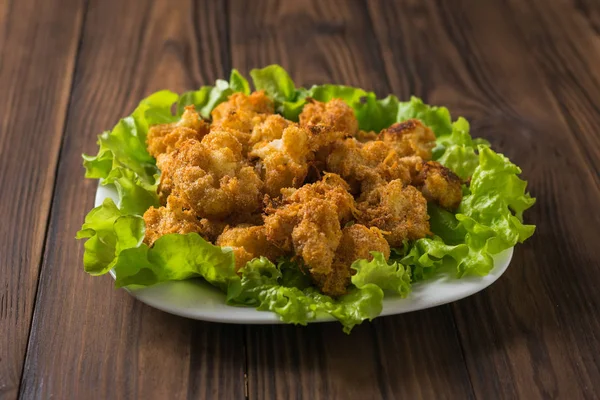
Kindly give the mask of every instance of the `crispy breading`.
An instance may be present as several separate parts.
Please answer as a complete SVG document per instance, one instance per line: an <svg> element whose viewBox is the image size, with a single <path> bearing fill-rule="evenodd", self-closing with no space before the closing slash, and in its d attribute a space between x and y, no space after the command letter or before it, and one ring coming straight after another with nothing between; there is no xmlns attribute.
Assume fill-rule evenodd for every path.
<svg viewBox="0 0 600 400"><path fill-rule="evenodd" d="M308 99L309 102L304 106L303 110L299 116L300 125L306 128L309 132L309 142L311 150L316 151L320 148L331 144L337 140L346 137L355 135L358 131L358 122L354 113L353 109L340 99L333 99L329 102L325 103L312 99Z"/></svg>
<svg viewBox="0 0 600 400"><path fill-rule="evenodd" d="M158 208L151 207L144 213L143 218L146 226L145 233L144 242L150 246L160 237L167 234L174 233L185 234L193 232L202 232L202 228L198 217L194 212L186 208L187 206L183 200L177 195L170 195L166 206L162 206Z"/></svg>
<svg viewBox="0 0 600 400"><path fill-rule="evenodd" d="M253 168L243 159L241 145L233 135L226 131L212 131L200 142L193 140L188 140L177 151L158 159L158 165L166 179L172 181L173 186L199 216L209 218L223 218L234 213L251 213L259 208L262 200L262 182Z"/></svg>
<svg viewBox="0 0 600 400"><path fill-rule="evenodd" d="M406 183L410 182L410 174L408 168L402 163L401 159L390 145L382 141L374 141L362 143L353 138L349 138L335 143L330 154L327 159L327 171L336 173L349 182L353 193L357 194L362 193L366 194L375 188L392 180L399 179Z"/></svg>
<svg viewBox="0 0 600 400"><path fill-rule="evenodd" d="M300 187L304 183L308 170L308 160L311 154L308 144L308 132L295 124L282 125L280 119L268 117L266 121L255 128L252 141L255 139L259 140L253 147L248 157L258 159L257 169L260 173L265 185L264 189L267 194L273 197L279 196L281 188Z"/></svg>
<svg viewBox="0 0 600 400"><path fill-rule="evenodd" d="M300 221L294 228L292 232L292 239L295 253L303 259L305 264L309 266L309 270L311 274L327 274L331 272L331 267L335 253L341 237L341 229L338 215L335 208L330 202L320 199L312 199L304 206L299 214Z"/></svg>
<svg viewBox="0 0 600 400"><path fill-rule="evenodd" d="M200 141L209 131L209 124L205 121L201 119L193 106L187 106L180 120L176 123L155 125L150 128L147 135L147 144L148 152L155 158L162 154L169 153L180 147L182 143L189 139L194 139Z"/></svg>
<svg viewBox="0 0 600 400"><path fill-rule="evenodd" d="M352 195L347 190L348 186L346 182L336 174L326 174L321 181L305 185L298 189L282 189L282 198L268 201L265 210L265 223L268 238L287 251L293 251L292 234L294 227L300 223L301 216L310 201L316 199L325 201L336 214L340 223L345 223L353 218L356 209Z"/></svg>
<svg viewBox="0 0 600 400"><path fill-rule="evenodd" d="M325 200L333 204L339 217L340 223L344 224L352 219L356 209L352 195L349 192L350 186L339 175L331 173L325 173L321 180L309 185L305 185L296 190L290 189L282 191L285 202L298 203L307 203L312 199L317 198Z"/></svg>
<svg viewBox="0 0 600 400"><path fill-rule="evenodd" d="M358 203L357 207L361 213L357 221L368 227L376 227L382 230L386 239L391 247L400 247L406 239L415 240L430 235L429 224L429 216L427 212L427 202L421 193L414 186L406 186L399 180L394 180L386 184L378 187L370 192L364 201Z"/></svg>
<svg viewBox="0 0 600 400"><path fill-rule="evenodd" d="M232 228L226 228L220 236L216 240L215 244L219 246L228 246L233 248L237 270L246 265L247 262L257 257L263 256L274 262L285 253L267 240L265 226L240 225Z"/></svg>
<svg viewBox="0 0 600 400"><path fill-rule="evenodd" d="M289 190L283 191L283 199L268 205L266 209L265 224L267 238L285 251L294 251L304 262L311 276L318 277L318 282L327 282L323 277L333 273L333 264L335 253L342 235L340 222L351 218L355 210L353 197L346 191L347 185L338 175L328 174L320 181L295 190ZM329 289L323 288L325 294Z"/></svg>
<svg viewBox="0 0 600 400"><path fill-rule="evenodd" d="M316 271L312 273L313 279L317 285L323 292L333 296L339 296L345 294L346 290L350 283L353 272L351 266L356 260L361 259L371 260L374 256L370 255L372 251L381 252L387 261L390 254L390 247L380 230L374 227L370 228L360 224L353 224L342 229L342 235L336 251L334 260L331 269L329 273L322 274Z"/></svg>
<svg viewBox="0 0 600 400"><path fill-rule="evenodd" d="M254 127L265 120L268 116L274 112L274 108L273 101L265 95L264 91L260 91L247 95L240 93L235 93L231 95L227 101L222 103L215 107L211 113L212 121L211 130L228 130L233 133L246 151L250 137Z"/></svg>
<svg viewBox="0 0 600 400"><path fill-rule="evenodd" d="M436 137L432 130L426 126L420 121L416 119L410 119L405 121L391 125L390 127L381 131L379 135L379 139L391 144L395 149L399 156L418 156L425 160L431 160L432 150L435 145Z"/></svg>
<svg viewBox="0 0 600 400"><path fill-rule="evenodd" d="M342 237L336 253L336 260L349 266L355 261L359 259L365 259L370 260L373 258L370 252L381 252L386 260L390 257L390 247L381 230L376 227L369 228L361 224L356 223L345 227L342 231Z"/></svg>
<svg viewBox="0 0 600 400"><path fill-rule="evenodd" d="M296 125L293 122L288 120L277 114L269 115L262 121L254 126L249 141L250 146L253 147L261 143L265 144L282 137L284 129L291 125Z"/></svg>
<svg viewBox="0 0 600 400"><path fill-rule="evenodd" d="M361 142L364 143L375 140L378 140L378 133L377 133L373 131L366 131L360 130L355 136L356 139Z"/></svg>
<svg viewBox="0 0 600 400"><path fill-rule="evenodd" d="M261 212L256 212L252 214L242 213L235 213L229 216L225 219L214 219L202 218L199 222L201 228L202 236L214 243L227 227L231 227L243 225L251 226L254 225L261 225L263 221Z"/></svg>
<svg viewBox="0 0 600 400"><path fill-rule="evenodd" d="M412 183L423 193L426 200L435 202L444 208L452 211L457 209L462 199L461 179L449 169L438 162L432 161L421 164L421 168Z"/></svg>

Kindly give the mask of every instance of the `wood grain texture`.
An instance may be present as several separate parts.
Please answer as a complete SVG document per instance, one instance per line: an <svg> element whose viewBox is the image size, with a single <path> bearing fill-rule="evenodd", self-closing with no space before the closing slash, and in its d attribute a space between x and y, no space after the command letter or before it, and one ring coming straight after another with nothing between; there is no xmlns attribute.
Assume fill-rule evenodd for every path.
<svg viewBox="0 0 600 400"><path fill-rule="evenodd" d="M501 280L487 290L453 305L470 376L477 398L595 398L600 386L597 334L600 330L599 299L594 294L600 282L597 244L600 239L598 213L594 212L600 199L594 155L598 148L594 122L598 115L590 101L588 83L594 76L580 71L581 81L567 71L586 67L577 60L565 62L554 47L550 25L540 28L551 11L530 10L531 5L515 2L508 8L504 2L463 1L450 4L441 1L399 2L400 7L392 8L384 1L370 3L387 65L401 65L401 61L409 60L409 71L418 71L408 80L399 77L390 81L401 90L410 90L409 83L431 102L447 105L457 115L464 115L471 120L473 135L487 137L496 148L522 167L538 203L525 217L539 226L535 236L524 245L517 247L511 266ZM547 38L535 41L541 33ZM404 69L400 68L397 75L403 76Z"/></svg>
<svg viewBox="0 0 600 400"><path fill-rule="evenodd" d="M264 327L247 327L247 348L249 391L249 399L279 398L302 399L427 398L471 398L472 393L449 306L418 313L385 318L371 325L366 323L356 328L350 336L344 334L338 324L320 324L304 328L280 326ZM234 1L230 4L232 64L243 72L272 63L278 63L286 67L298 85L334 82L367 88L385 96L390 90L378 44L372 29L365 3L357 1L312 2L308 1L286 2L271 1L253 2Z"/></svg>
<svg viewBox="0 0 600 400"><path fill-rule="evenodd" d="M90 2L77 63L73 95L69 105L67 126L60 162L28 354L22 380L21 393L22 398L93 399L183 399L190 398L239 399L244 397L244 340L242 327L212 324L175 317L151 308L136 301L123 290L115 290L111 277L96 278L85 274L81 266L83 245L73 239L92 203L97 182L82 179L81 152L94 153L97 132L112 126L145 96L158 89L187 90L225 75L229 61L226 42L223 8L214 2L179 2L177 8L168 2L139 1L125 2L99 0Z"/></svg>
<svg viewBox="0 0 600 400"><path fill-rule="evenodd" d="M0 2L0 112L0 214L2 218L0 225L0 397L9 399L17 396L30 327L52 192L72 77L76 50L80 34L83 6L80 0L62 0L52 3L36 0Z"/></svg>

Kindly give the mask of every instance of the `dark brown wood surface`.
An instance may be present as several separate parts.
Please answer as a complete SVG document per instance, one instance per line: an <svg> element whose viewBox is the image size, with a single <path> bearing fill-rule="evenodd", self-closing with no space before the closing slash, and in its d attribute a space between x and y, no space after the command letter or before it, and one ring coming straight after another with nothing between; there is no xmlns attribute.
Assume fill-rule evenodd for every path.
<svg viewBox="0 0 600 400"><path fill-rule="evenodd" d="M596 398L600 396L600 211L600 5L592 0L322 1L168 1L66 0L0 0L0 216L0 398L112 399L117 398L298 399L485 398ZM317 324L306 327L224 325L189 320L166 314L133 300L126 292L114 289L110 277L92 278L81 270L82 244L72 239L93 202L96 183L82 179L81 152L94 153L96 136L130 111L140 98L158 89L189 90L226 76L233 66L244 72L273 62L285 66L299 85L330 82L353 85L406 98L413 93L432 103L447 105L455 116L464 114L472 123L472 130L520 165L538 202L525 218L539 227L534 237L517 248L510 268L496 284L481 293L453 304L413 313L376 319L345 336L337 324Z"/></svg>

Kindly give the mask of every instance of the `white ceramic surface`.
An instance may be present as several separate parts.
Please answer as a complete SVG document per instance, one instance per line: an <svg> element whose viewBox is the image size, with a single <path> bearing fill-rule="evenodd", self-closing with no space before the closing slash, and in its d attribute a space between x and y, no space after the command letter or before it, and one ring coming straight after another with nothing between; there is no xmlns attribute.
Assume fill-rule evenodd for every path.
<svg viewBox="0 0 600 400"><path fill-rule="evenodd" d="M276 314L245 307L234 307L225 305L225 295L220 290L200 280L189 280L162 283L151 287L128 289L130 293L140 301L158 309L174 314L194 319L226 323L267 324L281 323ZM494 261L495 267L486 277L468 277L457 279L449 275L440 275L424 282L413 284L412 291L407 298L391 297L384 298L382 316L404 313L428 308L452 302L469 296L486 288L499 278L506 270L512 257L513 249L511 248L495 256ZM96 194L95 205L99 206L106 197L110 197L116 202L118 198L116 190L111 187L99 186ZM329 321L333 319L326 316L319 318L314 322ZM111 271L113 278L115 273Z"/></svg>

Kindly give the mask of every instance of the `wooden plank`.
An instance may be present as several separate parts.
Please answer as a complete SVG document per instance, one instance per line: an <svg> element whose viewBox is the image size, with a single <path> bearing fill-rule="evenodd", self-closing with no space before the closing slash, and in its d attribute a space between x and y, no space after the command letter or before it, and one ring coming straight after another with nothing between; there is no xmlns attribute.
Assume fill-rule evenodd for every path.
<svg viewBox="0 0 600 400"><path fill-rule="evenodd" d="M83 2L78 0L62 0L51 3L45 0L0 1L0 111L0 213L2 220L0 227L0 353L0 397L9 399L17 396L30 327L47 222L59 151L71 85L83 10Z"/></svg>
<svg viewBox="0 0 600 400"><path fill-rule="evenodd" d="M272 326L247 328L247 346L249 399L273 398L350 399L407 397L468 398L472 396L468 375L463 362L449 306L418 313L384 318L374 323L357 327L350 336L345 335L338 324L320 324L307 327ZM231 24L232 65L243 71L273 63L284 65L298 85L332 82L353 85L377 91L382 96L390 91L377 42L374 37L366 8L363 2L315 2L308 1L286 2L269 1L255 2L233 1L229 8Z"/></svg>
<svg viewBox="0 0 600 400"><path fill-rule="evenodd" d="M512 2L512 8L520 15L517 24L521 35L531 50L531 54L544 77L546 85L556 100L563 117L573 134L569 136L578 145L580 154L597 177L600 173L600 109L597 100L600 96L600 72L597 67L600 60L600 46L598 42L600 9L598 2L580 1L554 1L549 3L544 1Z"/></svg>
<svg viewBox="0 0 600 400"><path fill-rule="evenodd" d="M522 2L515 2L509 10L503 2L463 1L452 5L433 1L414 3L406 0L394 10L382 1L369 3L387 65L415 64L408 71L416 71L427 98L432 102L448 105L455 115L464 115L471 119L474 135L487 137L494 146L522 167L538 203L525 218L538 226L537 234L524 245L517 247L511 266L501 280L488 290L453 305L470 375L477 398L592 398L599 388L600 381L597 333L600 329L596 289L600 283L598 242L600 234L597 228L600 216L593 211L600 200L597 177L590 166L589 156L598 150L590 121L598 117L581 92L580 98L567 83L571 76L564 71L568 63L541 66L542 59L530 56L538 43L527 43L526 38L532 35L529 29L538 30L538 14L522 13ZM592 116L572 126L562 109ZM401 90L407 86L401 77L390 80ZM399 66L397 75L404 76L405 71ZM585 74L582 80L593 79Z"/></svg>
<svg viewBox="0 0 600 400"><path fill-rule="evenodd" d="M97 183L83 178L81 152L94 153L97 132L115 125L118 118L130 112L141 98L158 89L188 90L210 82L228 72L229 63L223 7L216 2L180 2L176 8L168 1L147 1L129 2L92 0L89 5L76 71L74 91L69 107L69 115L56 186L38 296L21 391L22 398L127 399L131 398L158 399L206 398L235 399L244 398L243 327L205 323L172 316L139 303L122 290L115 290L111 277L96 278L86 275L82 268L82 243L73 239L92 203Z"/></svg>

